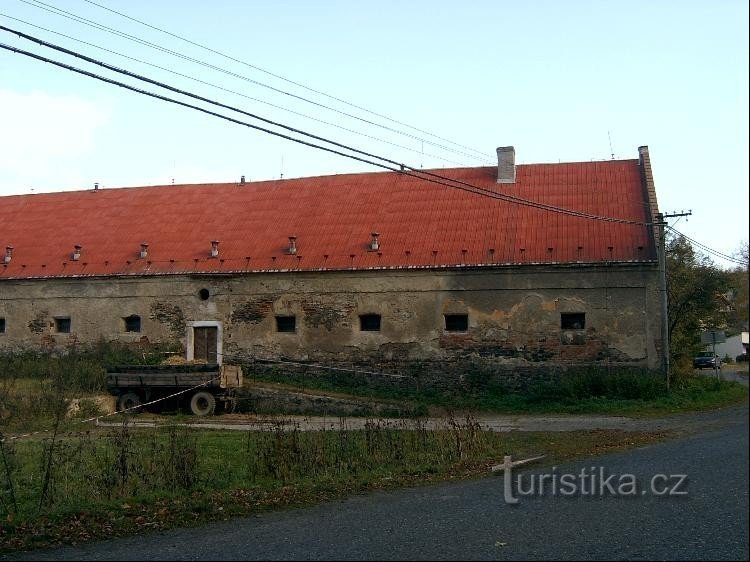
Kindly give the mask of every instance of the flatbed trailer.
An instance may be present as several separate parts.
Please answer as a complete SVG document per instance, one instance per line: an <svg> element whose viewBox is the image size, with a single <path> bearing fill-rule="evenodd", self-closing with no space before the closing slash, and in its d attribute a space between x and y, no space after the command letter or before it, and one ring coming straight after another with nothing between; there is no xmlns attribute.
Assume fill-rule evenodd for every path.
<svg viewBox="0 0 750 562"><path fill-rule="evenodd" d="M237 391L242 385L243 379L241 366L210 364L182 364L180 365L133 365L119 366L108 369L106 375L106 385L109 392L117 397L117 406L120 411L131 409L136 410L142 404L179 393L189 400L189 406L192 413L200 416L214 413L217 402L223 405L224 411L235 411L237 400Z"/></svg>

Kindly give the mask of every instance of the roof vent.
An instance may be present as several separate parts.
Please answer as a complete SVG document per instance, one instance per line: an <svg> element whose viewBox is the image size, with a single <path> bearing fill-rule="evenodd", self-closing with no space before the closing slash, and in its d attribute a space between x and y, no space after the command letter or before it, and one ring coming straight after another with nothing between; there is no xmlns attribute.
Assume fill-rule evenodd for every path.
<svg viewBox="0 0 750 562"><path fill-rule="evenodd" d="M6 250L4 258L4 263L8 263L12 260L13 246L8 245L10 246L6 246Z"/></svg>
<svg viewBox="0 0 750 562"><path fill-rule="evenodd" d="M140 244L140 251L139 256L141 259L145 259L148 255L148 250L149 244L144 242Z"/></svg>
<svg viewBox="0 0 750 562"><path fill-rule="evenodd" d="M243 174L240 179L240 184L245 184L246 182L245 176Z"/></svg>
<svg viewBox="0 0 750 562"><path fill-rule="evenodd" d="M214 258L218 257L219 253L219 241L217 240L212 240L211 243L211 248L210 255L213 259Z"/></svg>
<svg viewBox="0 0 750 562"><path fill-rule="evenodd" d="M289 245L287 249L287 253L291 255L295 255L297 253L296 240L297 236L289 236Z"/></svg>
<svg viewBox="0 0 750 562"><path fill-rule="evenodd" d="M378 251L380 247L379 244L379 233L377 232L372 232L371 235L371 240L368 246L368 251Z"/></svg>
<svg viewBox="0 0 750 562"><path fill-rule="evenodd" d="M98 191L99 187L99 183L97 182L95 182L94 186L94 190L97 191Z"/></svg>
<svg viewBox="0 0 750 562"><path fill-rule="evenodd" d="M81 255L82 246L78 244L74 246L74 251L71 257L73 261L77 261L80 259Z"/></svg>
<svg viewBox="0 0 750 562"><path fill-rule="evenodd" d="M502 184L512 184L516 183L515 150L513 146L508 146L506 147L499 147L496 149L498 161L498 168L497 183Z"/></svg>

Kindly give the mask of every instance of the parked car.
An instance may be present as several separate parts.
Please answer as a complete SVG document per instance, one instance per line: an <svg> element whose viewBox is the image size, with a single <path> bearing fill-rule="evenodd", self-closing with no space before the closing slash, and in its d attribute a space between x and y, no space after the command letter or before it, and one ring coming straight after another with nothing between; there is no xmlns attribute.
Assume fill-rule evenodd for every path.
<svg viewBox="0 0 750 562"><path fill-rule="evenodd" d="M721 368L721 359L716 355L712 352L707 351L705 352L699 352L697 356L693 360L693 367L697 369L712 368Z"/></svg>

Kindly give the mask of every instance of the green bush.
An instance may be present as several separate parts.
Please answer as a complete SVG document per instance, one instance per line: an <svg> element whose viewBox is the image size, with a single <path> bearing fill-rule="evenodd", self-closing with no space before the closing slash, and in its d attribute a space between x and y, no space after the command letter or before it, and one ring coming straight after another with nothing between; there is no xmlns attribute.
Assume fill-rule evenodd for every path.
<svg viewBox="0 0 750 562"><path fill-rule="evenodd" d="M34 351L8 352L0 354L0 382L7 383L18 379L37 380L48 380L60 375L63 379L66 390L93 392L102 390L104 386L106 369L119 364L156 364L165 358L164 351L173 350L174 346L150 344L125 344L101 340L91 345L77 345L61 351Z"/></svg>
<svg viewBox="0 0 750 562"><path fill-rule="evenodd" d="M666 392L666 386L663 380L649 372L633 372L629 371L608 373L596 370L589 370L582 372L562 375L552 381L533 385L526 394L527 400L531 403L554 402L562 402L567 403L594 398L604 398L618 400L650 400L663 396Z"/></svg>

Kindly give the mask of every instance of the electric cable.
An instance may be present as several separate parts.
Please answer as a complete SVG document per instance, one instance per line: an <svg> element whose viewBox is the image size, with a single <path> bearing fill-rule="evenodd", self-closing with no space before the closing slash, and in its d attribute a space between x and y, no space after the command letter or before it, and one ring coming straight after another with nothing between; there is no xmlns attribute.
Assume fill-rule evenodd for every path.
<svg viewBox="0 0 750 562"><path fill-rule="evenodd" d="M667 225L667 228L676 234L684 238L700 249L708 253L727 261L735 263L746 267L749 265L747 261L725 254L706 245L688 236L671 226Z"/></svg>
<svg viewBox="0 0 750 562"><path fill-rule="evenodd" d="M0 30L4 30L111 70L187 96L247 115L264 122L360 154L366 158L346 153L286 135L190 104L151 92L93 73L8 45L0 44L1 48L44 62L155 98L189 108L289 140L315 148L426 181L508 202L572 216L608 222L647 226L652 223L605 216L559 207L489 190L460 180L425 171L367 152L279 123L264 118L219 102L214 101L108 64L6 27L0 25ZM371 158L385 162L374 162Z"/></svg>
<svg viewBox="0 0 750 562"><path fill-rule="evenodd" d="M368 109L359 105L347 101L341 98L331 95L280 75L258 66L246 62L196 42L143 21L103 5L91 0L83 0L100 8L185 42L232 61L238 63L309 91L329 98L349 106L392 122L457 146L477 153L477 154L485 156L484 152L455 142L443 137L434 134Z"/></svg>
<svg viewBox="0 0 750 562"><path fill-rule="evenodd" d="M121 57L132 61L152 67L192 81L272 107L310 120L395 147L459 166L465 165L432 153L428 153L375 136L328 121L258 98L233 90L218 85L153 63L76 38L54 30L43 27L13 16L0 12L0 16L17 21L21 23L65 38Z"/></svg>
<svg viewBox="0 0 750 562"><path fill-rule="evenodd" d="M28 5L48 12L121 37L185 60L233 77L316 106L388 131L410 138L424 142L432 146L470 158L488 163L487 157L480 157L474 154L470 154L379 123L337 109L321 103L250 78L198 59L193 58L151 42L147 41L135 36L98 23L37 0L18 0Z"/></svg>

